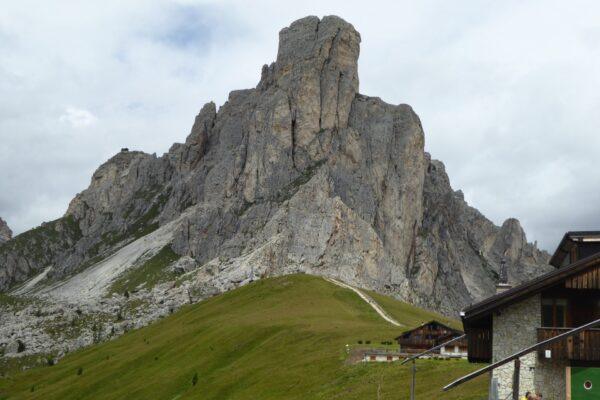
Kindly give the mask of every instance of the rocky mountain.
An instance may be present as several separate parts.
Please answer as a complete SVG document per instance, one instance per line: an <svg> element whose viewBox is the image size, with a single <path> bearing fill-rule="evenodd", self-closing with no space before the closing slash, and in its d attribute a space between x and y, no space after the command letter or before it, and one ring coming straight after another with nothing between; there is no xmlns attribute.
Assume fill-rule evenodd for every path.
<svg viewBox="0 0 600 400"><path fill-rule="evenodd" d="M97 169L88 188L73 199L64 217L24 233L0 246L0 290L62 305L50 311L61 315L69 303L72 310L113 313L135 298L147 306L144 310L131 310L129 325L140 326L185 302L194 301L263 277L299 272L333 277L354 285L379 291L451 315L467 304L493 294L501 258L508 260L511 280L516 283L547 271L549 255L528 242L518 221L510 218L499 228L464 201L461 191L453 191L442 163L432 159L425 151L422 122L409 105L390 105L378 98L360 95L357 64L361 38L353 26L336 16L302 18L280 32L277 61L263 67L260 81L255 88L231 92L227 102L217 109L214 103L203 105L184 144L176 142L163 157L124 149ZM19 324L29 324L22 317L35 312L30 309L17 316ZM15 340L15 329L0 334ZM126 330L122 322L115 330Z"/></svg>
<svg viewBox="0 0 600 400"><path fill-rule="evenodd" d="M0 244L5 242L11 239L12 237L12 232L11 230L5 221L1 218L0 219Z"/></svg>

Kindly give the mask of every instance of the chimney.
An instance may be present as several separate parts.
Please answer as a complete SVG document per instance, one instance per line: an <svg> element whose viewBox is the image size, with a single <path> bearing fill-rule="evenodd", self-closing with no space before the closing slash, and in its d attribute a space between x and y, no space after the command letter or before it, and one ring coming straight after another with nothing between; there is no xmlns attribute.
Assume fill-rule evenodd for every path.
<svg viewBox="0 0 600 400"><path fill-rule="evenodd" d="M499 281L497 285L496 286L496 294L501 293L510 289L511 287L508 282L508 273L506 261L504 257L502 257L500 265Z"/></svg>

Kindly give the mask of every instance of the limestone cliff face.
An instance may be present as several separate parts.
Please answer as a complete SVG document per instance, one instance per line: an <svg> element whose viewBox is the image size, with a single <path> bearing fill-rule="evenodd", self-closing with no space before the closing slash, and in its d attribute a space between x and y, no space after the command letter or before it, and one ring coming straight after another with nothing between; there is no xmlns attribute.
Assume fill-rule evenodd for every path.
<svg viewBox="0 0 600 400"><path fill-rule="evenodd" d="M5 221L1 218L0 219L0 243L4 243L12 238L12 232L11 230Z"/></svg>
<svg viewBox="0 0 600 400"><path fill-rule="evenodd" d="M510 272L509 281L514 284L528 280L552 269L548 264L549 255L526 241L525 233L516 219L507 219L501 227L496 226L479 212L466 203L461 192L452 190L443 163L431 159L426 170L424 192L424 219L416 239L416 253L414 266L410 272L410 280L414 289L411 294L411 301L418 304L424 304L448 313L456 309L456 304L468 304L482 299L494 293L502 258L506 260Z"/></svg>
<svg viewBox="0 0 600 400"><path fill-rule="evenodd" d="M162 158L140 152L120 152L94 172L90 186L73 199L65 216L34 236L23 236L22 247L0 246L0 290L6 290L49 265L53 267L48 278L57 280L80 271L126 244L170 223L172 233L171 248L178 254L192 257L200 266L198 277L208 286L219 275L233 281L242 273L258 277L299 271L330 276L449 313L493 292L501 257L506 257L511 264L511 278L516 282L546 271L548 255L527 242L518 221L510 219L500 228L465 203L460 192L453 191L441 162L432 160L424 151L424 132L419 118L408 105L389 105L380 99L359 94L358 63L360 36L351 25L337 17L306 17L281 30L277 61L264 67L257 88L231 92L227 102L218 109L213 102L203 106L185 143L176 143ZM31 257L23 250L40 241L45 248L44 256Z"/></svg>

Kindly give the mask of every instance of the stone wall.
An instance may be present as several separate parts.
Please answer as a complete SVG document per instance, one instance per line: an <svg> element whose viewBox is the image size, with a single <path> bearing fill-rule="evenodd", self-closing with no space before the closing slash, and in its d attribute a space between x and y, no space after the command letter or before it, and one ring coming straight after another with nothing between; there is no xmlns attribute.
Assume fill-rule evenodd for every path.
<svg viewBox="0 0 600 400"><path fill-rule="evenodd" d="M536 389L543 394L544 400L561 400L565 398L566 384L566 367L569 365L567 361L550 360L542 359L538 359L538 364L536 370Z"/></svg>
<svg viewBox="0 0 600 400"><path fill-rule="evenodd" d="M540 296L537 295L501 310L499 314L493 315L493 362L498 361L524 348L537 343L537 336L536 327L541 326L541 309ZM527 391L534 391L536 382L535 377L537 358L537 353L533 352L521 358L520 377L520 397ZM509 397L512 392L512 385L514 366L512 362L494 370L493 377L497 378L499 398L503 399Z"/></svg>

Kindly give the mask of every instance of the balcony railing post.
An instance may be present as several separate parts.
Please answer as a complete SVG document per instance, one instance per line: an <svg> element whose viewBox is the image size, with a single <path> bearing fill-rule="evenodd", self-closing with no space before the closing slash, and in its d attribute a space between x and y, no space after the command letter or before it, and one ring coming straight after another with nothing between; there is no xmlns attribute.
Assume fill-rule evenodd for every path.
<svg viewBox="0 0 600 400"><path fill-rule="evenodd" d="M519 400L519 396L520 376L520 360L521 359L517 358L514 361L513 382L513 390L512 399L515 400Z"/></svg>

